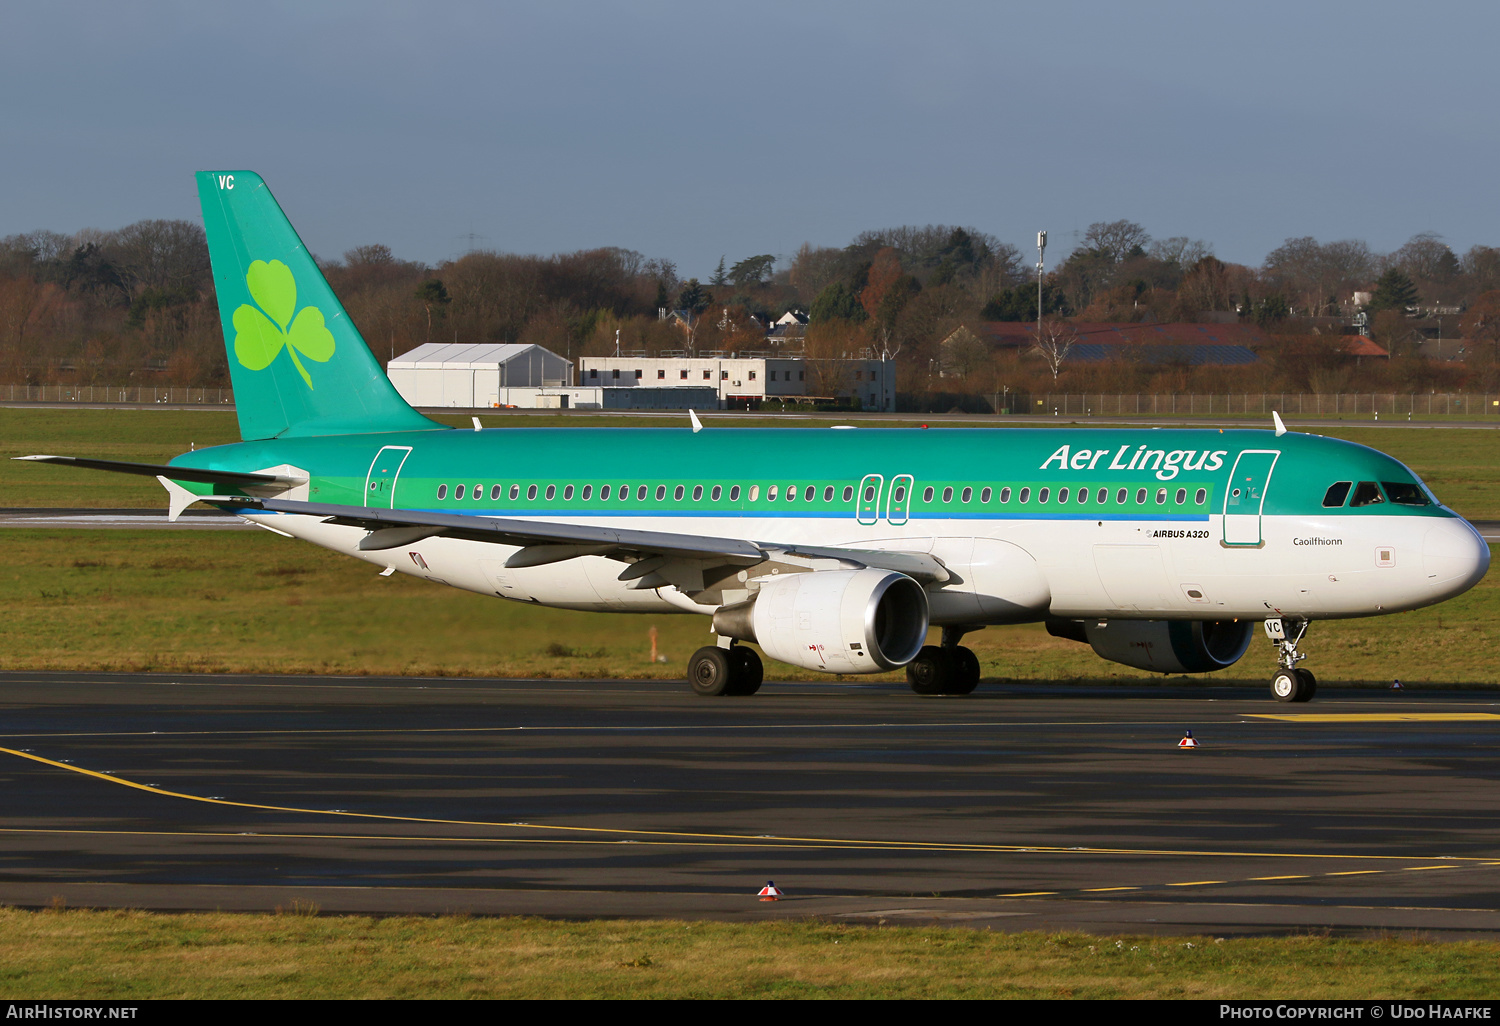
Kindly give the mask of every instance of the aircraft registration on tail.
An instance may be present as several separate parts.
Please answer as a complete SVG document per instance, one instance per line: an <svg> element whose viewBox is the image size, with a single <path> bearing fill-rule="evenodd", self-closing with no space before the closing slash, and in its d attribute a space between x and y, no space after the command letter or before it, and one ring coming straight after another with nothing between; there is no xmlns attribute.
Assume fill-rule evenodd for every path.
<svg viewBox="0 0 1500 1026"><path fill-rule="evenodd" d="M689 660L688 681L699 695L753 695L762 681L761 652L804 669L841 675L902 669L919 694L967 694L980 682L980 663L961 638L988 626L1043 622L1052 634L1090 645L1103 659L1162 673L1203 673L1233 666L1261 628L1278 651L1271 692L1280 701L1307 701L1317 686L1300 649L1312 621L1393 613L1437 603L1470 589L1489 568L1486 542L1400 462L1368 447L1284 430L1161 429L828 430L682 429L452 429L429 420L402 401L259 175L237 170L197 176L243 441L183 454L162 466L37 455L17 458L157 476L168 492L171 517L198 500L216 505L271 530L432 582L517 601L581 610L698 614L710 619L714 639ZM925 644L931 627L941 628L941 645Z"/></svg>

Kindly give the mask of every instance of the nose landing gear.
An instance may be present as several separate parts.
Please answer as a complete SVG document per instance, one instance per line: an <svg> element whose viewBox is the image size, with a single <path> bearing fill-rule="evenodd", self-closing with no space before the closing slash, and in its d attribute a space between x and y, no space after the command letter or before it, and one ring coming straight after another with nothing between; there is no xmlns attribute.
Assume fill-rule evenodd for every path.
<svg viewBox="0 0 1500 1026"><path fill-rule="evenodd" d="M1309 626L1309 621L1274 618L1265 620L1265 633L1278 650L1277 660L1281 668L1272 678L1271 689L1273 697L1280 702L1308 702L1314 697L1317 685L1316 676L1309 670L1299 668L1296 664L1306 658L1306 654L1297 652L1298 646Z"/></svg>

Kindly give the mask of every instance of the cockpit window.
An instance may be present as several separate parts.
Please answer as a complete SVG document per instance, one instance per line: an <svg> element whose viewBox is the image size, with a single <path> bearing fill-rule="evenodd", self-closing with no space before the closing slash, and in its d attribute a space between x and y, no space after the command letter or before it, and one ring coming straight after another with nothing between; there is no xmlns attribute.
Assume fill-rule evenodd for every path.
<svg viewBox="0 0 1500 1026"><path fill-rule="evenodd" d="M1329 487L1323 499L1322 506L1330 508L1341 507L1344 503L1352 486L1352 482L1336 482Z"/></svg>
<svg viewBox="0 0 1500 1026"><path fill-rule="evenodd" d="M1417 485L1409 483L1381 481L1386 494L1393 503L1405 505L1424 506L1429 504L1429 499Z"/></svg>
<svg viewBox="0 0 1500 1026"><path fill-rule="evenodd" d="M1354 490L1354 494L1350 503L1351 507L1359 507L1377 504L1384 502L1384 498L1375 482L1366 481L1358 483Z"/></svg>

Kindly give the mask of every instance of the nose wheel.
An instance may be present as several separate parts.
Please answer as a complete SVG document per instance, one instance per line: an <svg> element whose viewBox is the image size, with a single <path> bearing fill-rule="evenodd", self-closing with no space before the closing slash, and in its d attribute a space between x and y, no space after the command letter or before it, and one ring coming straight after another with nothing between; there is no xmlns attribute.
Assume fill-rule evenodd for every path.
<svg viewBox="0 0 1500 1026"><path fill-rule="evenodd" d="M1309 621L1275 618L1265 621L1265 632L1277 650L1277 658L1280 668L1271 681L1272 696L1279 702L1309 702L1316 694L1317 680L1310 670L1299 668L1296 664L1306 658L1306 654L1298 652L1298 646L1307 631Z"/></svg>

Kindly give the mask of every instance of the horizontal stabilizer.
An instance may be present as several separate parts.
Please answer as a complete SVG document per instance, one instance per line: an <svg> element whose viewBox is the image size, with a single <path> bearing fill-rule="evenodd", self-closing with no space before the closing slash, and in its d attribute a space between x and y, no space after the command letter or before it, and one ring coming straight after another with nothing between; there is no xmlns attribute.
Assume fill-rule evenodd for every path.
<svg viewBox="0 0 1500 1026"><path fill-rule="evenodd" d="M288 488L305 483L305 479L266 474L216 470L52 455L32 455L11 458L18 460L37 462L154 477L163 477L176 481L237 486L280 486Z"/></svg>

